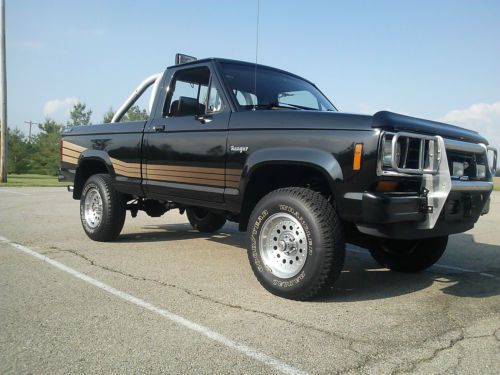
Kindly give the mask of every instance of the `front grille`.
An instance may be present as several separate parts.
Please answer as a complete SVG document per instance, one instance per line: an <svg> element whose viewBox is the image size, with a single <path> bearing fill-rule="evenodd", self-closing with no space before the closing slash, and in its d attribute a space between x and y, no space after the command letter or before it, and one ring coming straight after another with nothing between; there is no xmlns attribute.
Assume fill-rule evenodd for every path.
<svg viewBox="0 0 500 375"><path fill-rule="evenodd" d="M448 165L452 179L473 180L486 180L486 158L484 154L471 154L452 151L447 151Z"/></svg>
<svg viewBox="0 0 500 375"><path fill-rule="evenodd" d="M446 139L445 142L449 170L452 179L459 180L464 180L483 181L489 179L489 169L487 157L487 151L484 145L475 144L463 142Z"/></svg>

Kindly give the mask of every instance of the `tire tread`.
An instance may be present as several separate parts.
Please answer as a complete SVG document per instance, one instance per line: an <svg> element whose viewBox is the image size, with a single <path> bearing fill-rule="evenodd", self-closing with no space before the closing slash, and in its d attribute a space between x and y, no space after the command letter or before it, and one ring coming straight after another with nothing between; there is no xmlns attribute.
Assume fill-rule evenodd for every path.
<svg viewBox="0 0 500 375"><path fill-rule="evenodd" d="M302 292L292 296L288 296L288 298L302 301L310 299L315 297L330 289L337 279L343 267L345 255L345 240L340 220L333 205L322 195L318 192L306 188L298 187L288 187L275 190L263 197L262 200L271 198L276 195L288 195L296 198L302 201L312 213L315 218L315 223L322 237L323 245L325 250L324 261L313 286ZM261 281L259 273L253 265L251 253L249 249L248 256L255 276ZM266 283L261 283L269 292L275 292L265 284Z"/></svg>

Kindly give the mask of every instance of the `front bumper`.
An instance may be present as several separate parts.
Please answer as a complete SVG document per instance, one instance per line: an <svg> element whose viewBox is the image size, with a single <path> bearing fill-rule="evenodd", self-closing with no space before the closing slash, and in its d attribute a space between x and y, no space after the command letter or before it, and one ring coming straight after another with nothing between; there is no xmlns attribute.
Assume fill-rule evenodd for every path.
<svg viewBox="0 0 500 375"><path fill-rule="evenodd" d="M387 194L385 193L377 193L365 192L362 197L362 202L363 222L375 224L389 224L398 222L421 221L425 220L425 213L422 207L427 204L427 198L419 196Z"/></svg>
<svg viewBox="0 0 500 375"><path fill-rule="evenodd" d="M379 193L365 192L362 196L362 208L363 216L362 223L358 223L357 227L363 233L378 236L405 239L433 237L466 231L472 228L481 215L488 213L490 202L490 195L493 188L493 183L484 181L452 181L451 190L448 195L434 227L430 228L424 228L420 226L426 219L432 209L426 196L413 194L391 193Z"/></svg>
<svg viewBox="0 0 500 375"><path fill-rule="evenodd" d="M490 180L496 169L497 155L496 149L483 145L448 139L444 139L440 136L429 136L400 132L400 133L382 133L379 149L377 173L379 178L402 179L418 176L422 179L418 193L408 193L397 192L383 193L369 192L359 193L361 211L358 220L354 220L359 231L370 235L403 239L433 237L462 232L472 228L482 214L488 213L489 208L489 198L494 185L491 181L474 180L479 175L451 175L448 160L448 154L452 155L465 153L475 165L477 159L486 170L483 176ZM419 146L418 156L415 152L415 145ZM345 196L356 196L352 192ZM409 151L411 143L414 151ZM389 151L386 142L391 146Z"/></svg>

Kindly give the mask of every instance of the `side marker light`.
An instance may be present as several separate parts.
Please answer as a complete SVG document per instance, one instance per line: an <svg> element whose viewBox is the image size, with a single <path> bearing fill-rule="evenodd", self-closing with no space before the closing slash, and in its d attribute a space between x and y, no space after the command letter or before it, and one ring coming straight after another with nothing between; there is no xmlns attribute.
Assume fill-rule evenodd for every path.
<svg viewBox="0 0 500 375"><path fill-rule="evenodd" d="M355 144L354 153L353 166L353 170L360 170L361 168L361 158L363 145L359 143L357 144Z"/></svg>

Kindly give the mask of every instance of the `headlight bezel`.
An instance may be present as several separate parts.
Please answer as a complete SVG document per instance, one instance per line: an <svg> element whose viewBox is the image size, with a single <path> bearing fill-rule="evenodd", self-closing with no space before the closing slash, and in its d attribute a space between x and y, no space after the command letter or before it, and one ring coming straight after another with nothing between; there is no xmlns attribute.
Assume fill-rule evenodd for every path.
<svg viewBox="0 0 500 375"><path fill-rule="evenodd" d="M426 174L437 174L441 158L441 152L437 136L424 135L415 133L403 132L384 132L381 137L378 161L378 175L403 175L416 176ZM408 158L410 152L417 153L418 160L412 160L411 167L407 167ZM418 143L418 150L414 149ZM414 154L413 159L416 159Z"/></svg>

